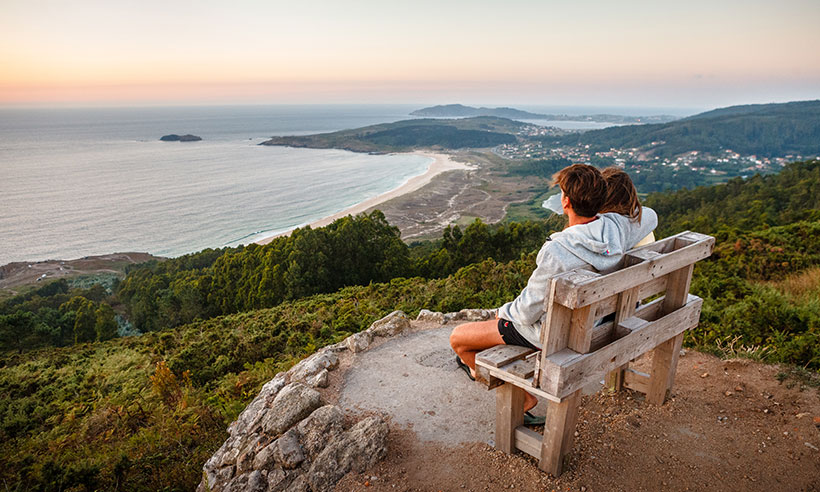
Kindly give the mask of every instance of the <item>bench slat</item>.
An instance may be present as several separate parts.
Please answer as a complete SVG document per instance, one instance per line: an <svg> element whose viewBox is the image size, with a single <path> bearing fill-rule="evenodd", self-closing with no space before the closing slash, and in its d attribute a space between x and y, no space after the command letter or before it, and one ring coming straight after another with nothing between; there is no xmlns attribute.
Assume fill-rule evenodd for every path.
<svg viewBox="0 0 820 492"><path fill-rule="evenodd" d="M501 367L523 358L535 351L526 347L511 345L498 345L481 352L477 354L476 359L477 364L480 361L483 365L496 368Z"/></svg>
<svg viewBox="0 0 820 492"><path fill-rule="evenodd" d="M533 376L535 369L535 358L518 360L501 368L503 370L513 375L522 379L527 379Z"/></svg>
<svg viewBox="0 0 820 492"><path fill-rule="evenodd" d="M622 291L635 287L689 265L710 255L714 244L714 238L687 232L663 240L657 243L658 247L683 246L677 249L603 276L593 277L585 273L580 275L575 271L555 277L559 287L555 290L554 301L573 310L607 298ZM633 258L641 254L642 248L629 253Z"/></svg>

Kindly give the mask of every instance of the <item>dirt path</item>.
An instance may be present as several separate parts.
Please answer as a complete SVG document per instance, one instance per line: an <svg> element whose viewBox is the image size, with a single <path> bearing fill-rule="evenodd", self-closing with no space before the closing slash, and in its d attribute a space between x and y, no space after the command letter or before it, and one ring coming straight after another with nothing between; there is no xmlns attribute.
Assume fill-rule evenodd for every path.
<svg viewBox="0 0 820 492"><path fill-rule="evenodd" d="M468 380L452 361L445 341L453 326L414 325L417 330L345 360L329 391L337 394L337 401L345 407L384 414L392 421L388 458L369 471L345 477L336 488L341 491L482 490L514 489L527 491L694 490L781 491L820 490L820 394L793 381L779 383L777 367L740 360L723 361L713 356L689 351L681 358L672 398L662 408L647 404L639 393L627 391L612 396L601 392L584 396L579 412L577 435L567 471L557 480L539 471L534 460L523 454L509 456L492 449L494 395Z"/></svg>

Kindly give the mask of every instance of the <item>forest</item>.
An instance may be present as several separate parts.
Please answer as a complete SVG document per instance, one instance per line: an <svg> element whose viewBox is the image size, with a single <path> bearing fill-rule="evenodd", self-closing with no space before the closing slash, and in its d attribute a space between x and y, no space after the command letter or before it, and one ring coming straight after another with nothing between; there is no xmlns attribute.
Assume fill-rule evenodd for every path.
<svg viewBox="0 0 820 492"><path fill-rule="evenodd" d="M191 490L199 481L202 464L226 437L225 429L268 379L323 346L340 340L399 308L414 317L421 308L448 312L466 308L494 308L518 294L535 265L535 254L547 235L565 226L560 217L534 222L489 225L477 221L464 228L451 227L436 241L406 245L380 212L343 218L322 229L303 228L263 246L215 249L133 267L110 292L101 286L77 287L63 281L48 284L0 303L0 455L9 458L0 475L9 490ZM725 184L649 196L644 202L659 214L658 238L688 229L716 236L715 254L696 265L691 292L705 299L700 326L686 334L686 346L726 356L741 356L816 373L820 363L820 160L790 164L778 174L734 179Z"/></svg>

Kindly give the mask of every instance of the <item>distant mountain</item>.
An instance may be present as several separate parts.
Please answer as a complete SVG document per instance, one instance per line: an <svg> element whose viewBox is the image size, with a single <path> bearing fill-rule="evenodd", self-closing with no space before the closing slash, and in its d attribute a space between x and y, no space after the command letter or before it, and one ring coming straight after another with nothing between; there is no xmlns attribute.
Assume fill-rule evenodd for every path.
<svg viewBox="0 0 820 492"><path fill-rule="evenodd" d="M489 116L513 119L543 119L548 115L538 114L507 107L493 108L488 108L484 107L478 108L456 104L450 104L448 105L440 105L429 107L414 111L410 114L414 116L435 117L466 117Z"/></svg>
<svg viewBox="0 0 820 492"><path fill-rule="evenodd" d="M413 116L433 117L456 118L486 116L514 119L530 119L561 121L580 121L609 122L619 124L650 123L661 123L678 119L674 116L668 115L640 116L630 116L607 114L579 115L553 114L546 114L534 113L507 107L491 108L482 107L478 108L457 104L439 105L417 110L409 113Z"/></svg>
<svg viewBox="0 0 820 492"><path fill-rule="evenodd" d="M757 155L763 157L778 157L792 155L807 157L820 155L820 100L773 104L733 106L710 111L669 123L614 127L546 139L556 144L588 144L593 151L603 151L613 148L641 148L648 156L670 157L691 151L714 153L729 150L745 155Z"/></svg>

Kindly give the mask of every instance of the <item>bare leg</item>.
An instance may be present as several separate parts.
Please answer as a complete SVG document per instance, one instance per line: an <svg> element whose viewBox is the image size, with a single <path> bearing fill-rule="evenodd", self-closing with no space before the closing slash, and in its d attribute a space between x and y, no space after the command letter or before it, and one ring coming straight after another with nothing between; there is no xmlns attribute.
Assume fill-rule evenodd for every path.
<svg viewBox="0 0 820 492"><path fill-rule="evenodd" d="M466 323L456 327L450 335L450 344L454 351L471 370L471 374L475 377L475 360L477 353L491 347L505 343L498 330L498 319L493 319L485 321ZM525 392L524 411L528 411L537 405L537 399L532 395Z"/></svg>

